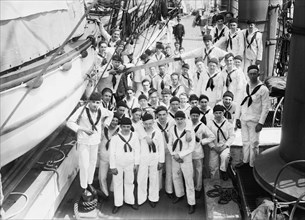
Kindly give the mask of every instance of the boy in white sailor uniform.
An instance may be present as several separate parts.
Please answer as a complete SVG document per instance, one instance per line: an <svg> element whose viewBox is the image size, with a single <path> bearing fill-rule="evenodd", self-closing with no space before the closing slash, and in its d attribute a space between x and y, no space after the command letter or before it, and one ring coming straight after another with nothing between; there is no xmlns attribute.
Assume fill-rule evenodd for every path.
<svg viewBox="0 0 305 220"><path fill-rule="evenodd" d="M99 172L98 177L101 191L108 197L109 195L107 183L107 177L109 169L109 156L110 148L109 150L110 142L111 138L118 133L119 129L119 126L118 126L120 118L118 114L114 113L113 117L109 126L105 126L102 132L101 141L100 145L99 146Z"/></svg>
<svg viewBox="0 0 305 220"><path fill-rule="evenodd" d="M180 78L178 73L176 72L175 72L171 74L171 83L170 88L172 93L172 97L173 96L179 97L180 94L185 92L184 87L180 84L179 79Z"/></svg>
<svg viewBox="0 0 305 220"><path fill-rule="evenodd" d="M206 67L205 65L202 57L197 57L199 58L195 58L196 72L193 73L193 80L194 84L193 87L194 94L196 94L197 96L201 96L200 95L202 84L200 84L201 75L206 73Z"/></svg>
<svg viewBox="0 0 305 220"><path fill-rule="evenodd" d="M154 129L160 131L163 137L162 138L164 148L165 156L165 191L169 198L173 199L173 190L172 169L172 162L171 155L167 147L169 140L169 128L173 126L174 122L174 120L170 117L168 117L168 109L164 106L160 106L156 109L155 113L157 117L156 123L154 125ZM162 171L159 176L160 181L159 181L161 185L162 183Z"/></svg>
<svg viewBox="0 0 305 220"><path fill-rule="evenodd" d="M111 139L109 149L110 147L110 170L113 175L114 195L114 207L112 211L114 214L118 212L119 208L123 205L123 201L128 204L134 209L138 209L138 207L135 203L134 192L134 172L137 173L139 165L140 159L140 146L139 139L137 134L131 131L132 124L130 118L125 117L120 120L120 130L117 135L113 136Z"/></svg>
<svg viewBox="0 0 305 220"><path fill-rule="evenodd" d="M195 134L195 147L193 152L192 155L194 171L195 198L199 198L201 193L202 188L203 170L203 159L204 157L203 146L215 140L215 136L206 125L199 121L200 116L201 112L198 107L193 107L190 111L190 115L193 127Z"/></svg>
<svg viewBox="0 0 305 220"><path fill-rule="evenodd" d="M225 58L226 68L221 71L223 72L220 73L223 78L225 82L225 86L223 92L227 91L231 91L233 94L237 103L239 103L242 101L242 97L243 91L247 82L245 77L242 71L234 66L234 55L231 53L225 54Z"/></svg>
<svg viewBox="0 0 305 220"><path fill-rule="evenodd" d="M237 18L233 18L229 20L230 29L226 36L226 51L235 55L236 56L238 55L243 56L244 50L244 40L243 35L241 31L238 27L238 22Z"/></svg>
<svg viewBox="0 0 305 220"><path fill-rule="evenodd" d="M221 74L220 75L220 71L218 67L219 63L217 58L211 58L209 61L208 66L208 70L202 74L201 73L201 78L199 84L202 84L201 89L199 92L200 94L204 94L208 96L209 98L209 104L210 106L214 106L217 102L221 101L223 92L224 92L225 86L225 81Z"/></svg>
<svg viewBox="0 0 305 220"><path fill-rule="evenodd" d="M182 71L180 77L180 83L184 88L185 91L187 95L193 94L194 93L194 89L193 77L191 73L189 73L190 65L186 63L185 62L182 66Z"/></svg>
<svg viewBox="0 0 305 220"><path fill-rule="evenodd" d="M213 119L213 113L211 108L208 104L209 100L208 96L207 96L203 94L199 96L199 106L198 104L199 110L200 110L202 115L200 117L200 121L207 125L207 122Z"/></svg>
<svg viewBox="0 0 305 220"><path fill-rule="evenodd" d="M113 55L111 64L107 66L106 64L99 72L99 77L103 78L100 80L97 86L98 91L101 92L105 87L109 88L115 93L117 89L125 67L123 64L123 62L122 58L118 55ZM103 69L107 68L106 69L106 70Z"/></svg>
<svg viewBox="0 0 305 220"><path fill-rule="evenodd" d="M173 198L173 189L172 170L172 157L167 146L168 146L169 142L169 131L175 124L175 123L174 119L170 117L168 113L168 109L164 106L159 106L155 111L155 113L157 117L156 123L154 125L154 130L158 130L162 133L165 151L165 191L168 197L171 199ZM191 140L191 126L187 125L186 132L186 138L189 143ZM160 183L162 183L162 173L160 173Z"/></svg>
<svg viewBox="0 0 305 220"><path fill-rule="evenodd" d="M247 68L251 65L260 65L261 61L262 61L263 51L262 33L256 28L256 24L255 20L251 19L247 20L248 28L241 31L243 32L245 45L244 46L245 49L244 54L244 73L247 73Z"/></svg>
<svg viewBox="0 0 305 220"><path fill-rule="evenodd" d="M234 96L232 92L228 91L226 91L223 96L223 100L217 104L224 106L224 117L231 123L235 126L235 115L237 111L237 107L240 107L232 100L234 100Z"/></svg>
<svg viewBox="0 0 305 220"><path fill-rule="evenodd" d="M139 108L133 108L132 111L132 115L131 119L132 123L132 129L131 129L132 131L137 133L140 139L144 134L144 128L141 120L142 114L142 110Z"/></svg>
<svg viewBox="0 0 305 220"><path fill-rule="evenodd" d="M159 170L161 170L165 159L164 146L163 138L161 132L153 127L154 123L153 115L146 113L142 118L143 124L145 131L144 135L141 137L140 142L141 146L140 151L140 162L137 181L138 185L138 193L137 193L139 205L143 204L148 198L150 206L154 208L159 200ZM149 178L149 185L147 183Z"/></svg>
<svg viewBox="0 0 305 220"><path fill-rule="evenodd" d="M228 35L229 29L224 23L224 16L220 14L219 13L216 17L215 22L216 20L216 25L212 28L210 33L213 38L213 42L215 46L219 47L220 49L224 50L228 49L226 47L226 36Z"/></svg>
<svg viewBox="0 0 305 220"><path fill-rule="evenodd" d="M101 100L101 93L94 93L89 97L89 102L85 109L81 108L77 109L73 115L69 118L66 125L71 129L77 133L77 146L80 174L79 173L81 187L83 190L83 194L87 194L87 188L92 194L96 194L96 190L93 188L92 184L97 161L99 143L100 143L102 127L102 120L107 117L112 117L113 113L106 109L100 108Z"/></svg>
<svg viewBox="0 0 305 220"><path fill-rule="evenodd" d="M211 178L218 178L218 170L220 170L222 180L229 180L226 172L230 155L230 147L233 142L235 138L234 128L232 124L227 121L224 116L224 107L220 105L215 105L213 109L214 116L214 120L210 121L207 125L210 130L212 131L216 138L213 142L209 144L210 148L210 157L209 166Z"/></svg>
<svg viewBox="0 0 305 220"><path fill-rule="evenodd" d="M162 94L162 98L160 104L160 105L165 106L168 110L170 107L170 100L172 96L171 93L170 89L166 88L164 88L161 93Z"/></svg>
<svg viewBox="0 0 305 220"><path fill-rule="evenodd" d="M179 110L180 104L180 99L177 97L175 96L171 98L170 101L170 108L168 112L170 117L173 119L175 118L175 113Z"/></svg>
<svg viewBox="0 0 305 220"><path fill-rule="evenodd" d="M246 89L243 100L241 104L240 111L236 114L236 118L241 120L236 122L237 126L241 125L241 130L243 146L243 163L249 163L250 167L253 167L255 159L259 152L259 136L269 111L270 102L269 97L269 91L265 85L258 79L259 75L259 69L257 65L250 65L248 69L249 84L247 84ZM243 164L239 164L240 167Z"/></svg>
<svg viewBox="0 0 305 220"><path fill-rule="evenodd" d="M161 93L164 88L169 88L171 83L171 79L169 71L166 70L166 68L165 64L163 64L159 66L159 71L158 75L156 75L153 79L152 83L154 87L158 92L158 95L161 99L162 95Z"/></svg>
<svg viewBox="0 0 305 220"><path fill-rule="evenodd" d="M221 62L227 52L226 51L221 49L214 45L213 44L211 35L205 35L204 34L203 39L205 46L204 48L200 48L187 52L182 55L181 56L182 61L183 60L194 57L198 57L202 58L204 63L207 68L208 64L208 61L212 58L217 58ZM176 59L179 60L179 58Z"/></svg>
<svg viewBox="0 0 305 220"><path fill-rule="evenodd" d="M173 180L176 197L173 201L174 204L178 202L182 199L185 194L184 190L183 177L185 183L187 199L189 206L189 214L195 213L195 205L196 203L195 198L195 194L193 176L192 153L194 149L195 145L195 135L193 131L191 131L192 141L187 143L186 138L186 118L185 113L181 111L177 111L175 114L175 125L170 129L169 142L168 147L169 151L172 156L172 170Z"/></svg>
<svg viewBox="0 0 305 220"><path fill-rule="evenodd" d="M131 87L127 87L126 90L126 97L123 98L123 100L126 104L128 108L127 109L126 115L128 115L128 117L131 117L131 112L133 108L139 107L138 100L135 96L135 93L133 88Z"/></svg>
<svg viewBox="0 0 305 220"><path fill-rule="evenodd" d="M111 89L106 87L107 88L105 88L101 91L102 95L102 99L101 101L102 107L111 111L114 111L116 104L114 96L113 98L113 93Z"/></svg>

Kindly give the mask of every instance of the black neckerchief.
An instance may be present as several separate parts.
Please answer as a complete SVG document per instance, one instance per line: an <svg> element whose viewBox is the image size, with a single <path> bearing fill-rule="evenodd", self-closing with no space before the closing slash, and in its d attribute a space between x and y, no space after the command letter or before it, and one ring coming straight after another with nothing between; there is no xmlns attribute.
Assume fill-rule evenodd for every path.
<svg viewBox="0 0 305 220"><path fill-rule="evenodd" d="M237 69L233 69L233 71L232 69L229 73L227 69L226 71L227 75L226 82L226 88L227 86L227 89L232 81L231 74Z"/></svg>
<svg viewBox="0 0 305 220"><path fill-rule="evenodd" d="M255 87L251 93L250 95L250 91L249 84L247 84L246 89L247 96L244 98L241 104L241 106L245 103L247 99L249 99L248 103L248 107L252 104L253 100L252 99L252 95L254 95L260 88L263 84L260 84Z"/></svg>
<svg viewBox="0 0 305 220"><path fill-rule="evenodd" d="M118 132L118 135L120 138L124 143L124 151L127 152L127 148L128 146L130 153L132 150L132 148L130 144L129 143L129 142L131 139L133 135L133 134L131 131L130 136L127 142L124 137L120 134Z"/></svg>
<svg viewBox="0 0 305 220"><path fill-rule="evenodd" d="M246 31L246 38L247 48L251 48L250 47L254 41L256 37L256 35L259 31L254 32L254 33L249 43L248 39L249 33L247 29Z"/></svg>
<svg viewBox="0 0 305 220"><path fill-rule="evenodd" d="M216 73L212 76L209 75L209 73L208 73L209 79L206 85L205 91L206 90L209 88L210 88L212 92L214 88L215 88L214 83L213 77L214 78L219 74L217 73Z"/></svg>
<svg viewBox="0 0 305 220"><path fill-rule="evenodd" d="M208 109L204 114L204 112L200 110L203 115L200 121L204 124L206 125L207 124L206 115L207 114L209 113L210 109Z"/></svg>
<svg viewBox="0 0 305 220"><path fill-rule="evenodd" d="M196 135L197 132L202 124L203 123L199 123L194 129L195 133L195 138L197 143L198 142L199 143L200 142L200 138L197 136Z"/></svg>
<svg viewBox="0 0 305 220"><path fill-rule="evenodd" d="M224 36L225 27L224 26L219 34L218 36L218 29L216 26L216 31L214 35L214 43L216 43L220 38Z"/></svg>
<svg viewBox="0 0 305 220"><path fill-rule="evenodd" d="M232 40L237 36L237 32L235 32L231 37L231 31L229 34L229 39L227 41L227 50L229 47L232 51L233 45L233 44Z"/></svg>
<svg viewBox="0 0 305 220"><path fill-rule="evenodd" d="M111 138L109 138L109 129L110 128L106 127L104 129L104 134L107 141L105 146L107 151L108 151ZM119 129L120 128L117 128L112 135L113 136L118 133Z"/></svg>
<svg viewBox="0 0 305 220"><path fill-rule="evenodd" d="M186 79L188 83L188 87L191 87L191 81L188 75L186 75L182 74L182 77Z"/></svg>
<svg viewBox="0 0 305 220"><path fill-rule="evenodd" d="M153 143L153 139L155 136L155 131L153 131L152 134L151 138L152 142L151 144L148 144L149 150L150 154L151 152L156 153L156 146L154 142Z"/></svg>
<svg viewBox="0 0 305 220"><path fill-rule="evenodd" d="M211 47L213 48L210 48L208 52L207 51L205 47L205 55L203 59L204 62L206 59L207 57L208 59L208 57L215 47Z"/></svg>
<svg viewBox="0 0 305 220"><path fill-rule="evenodd" d="M173 113L169 112L169 114L174 120L175 117Z"/></svg>
<svg viewBox="0 0 305 220"><path fill-rule="evenodd" d="M182 149L183 144L181 138L186 134L186 130L184 129L180 136L178 136L177 128L176 124L174 127L174 131L177 138L174 142L173 145L173 152L174 152L179 142L180 148L180 152Z"/></svg>
<svg viewBox="0 0 305 220"><path fill-rule="evenodd" d="M157 122L157 125L161 131L164 135L166 143L168 144L169 140L169 139L166 129L167 129L169 125L168 121L166 124L164 129L161 124Z"/></svg>
<svg viewBox="0 0 305 220"><path fill-rule="evenodd" d="M177 92L178 92L181 85L179 85L175 88L177 89L174 89L173 93L172 91L172 96L176 96Z"/></svg>
<svg viewBox="0 0 305 220"><path fill-rule="evenodd" d="M232 119L232 115L230 111L230 110L232 107L232 106L231 104L228 108L224 105L222 105L226 108L225 109L224 117L229 120Z"/></svg>
<svg viewBox="0 0 305 220"><path fill-rule="evenodd" d="M94 123L92 118L90 112L89 108L86 108L87 118L88 116L89 121L92 126L92 131L96 130L97 131L96 125L98 124L101 118L101 111L102 110L98 109L98 113L97 118L95 123Z"/></svg>
<svg viewBox="0 0 305 220"><path fill-rule="evenodd" d="M224 134L223 130L221 129L224 124L225 124L226 120L223 121L219 127L218 124L213 120L214 125L218 128L217 133L217 142L219 143L220 140L219 133L221 133L224 139L227 140L226 136Z"/></svg>

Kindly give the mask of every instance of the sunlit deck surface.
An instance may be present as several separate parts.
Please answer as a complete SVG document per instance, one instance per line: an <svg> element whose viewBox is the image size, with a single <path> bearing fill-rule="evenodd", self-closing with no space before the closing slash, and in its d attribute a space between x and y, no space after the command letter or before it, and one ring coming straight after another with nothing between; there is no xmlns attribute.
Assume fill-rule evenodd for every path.
<svg viewBox="0 0 305 220"><path fill-rule="evenodd" d="M113 193L110 193L109 199L107 201L103 201L100 206L99 209L105 216L107 220L107 218L111 219L115 218L126 219L205 219L205 213L204 198L203 193L200 198L196 200L196 210L194 214L188 215L188 207L186 197L181 201L173 205L171 198L170 200L165 193L163 188L160 192L160 199L156 207L152 209L147 200L143 205L139 206L139 210L134 210L129 206L125 204L120 209L118 213L112 215L113 201ZM54 219L74 219L74 212L73 207L75 200L80 198L81 190L79 180L79 176L77 176L59 207L54 216ZM94 181L94 186L98 187L98 182Z"/></svg>

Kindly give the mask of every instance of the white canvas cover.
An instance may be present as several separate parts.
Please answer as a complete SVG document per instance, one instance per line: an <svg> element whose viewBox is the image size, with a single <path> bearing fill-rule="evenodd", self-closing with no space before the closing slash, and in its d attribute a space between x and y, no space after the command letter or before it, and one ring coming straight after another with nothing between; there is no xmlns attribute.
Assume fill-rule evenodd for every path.
<svg viewBox="0 0 305 220"><path fill-rule="evenodd" d="M59 47L77 24L84 13L84 4L82 0L57 0L22 1L13 1L1 0L0 3L1 12L0 17L1 18L0 23L0 72L21 64L43 55ZM74 35L74 37L82 34L86 23L84 20Z"/></svg>

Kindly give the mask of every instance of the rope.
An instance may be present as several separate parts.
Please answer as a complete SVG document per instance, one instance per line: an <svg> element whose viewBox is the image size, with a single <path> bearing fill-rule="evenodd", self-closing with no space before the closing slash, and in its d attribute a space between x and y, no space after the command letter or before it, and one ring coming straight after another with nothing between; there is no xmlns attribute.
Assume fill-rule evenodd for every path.
<svg viewBox="0 0 305 220"><path fill-rule="evenodd" d="M8 219L9 219L17 215L23 211L27 205L28 203L28 197L25 193L17 192L11 192L10 195L20 195L24 197L25 197L26 201L22 208L21 208L17 211L13 213L8 216L5 216L7 220Z"/></svg>
<svg viewBox="0 0 305 220"><path fill-rule="evenodd" d="M84 202L82 198L80 200L76 200L73 207L74 209L74 213L75 217L77 220L82 219L80 216L80 211L83 212L89 212L95 209L96 209L97 205L98 205L97 198L94 198L92 201L88 202Z"/></svg>
<svg viewBox="0 0 305 220"><path fill-rule="evenodd" d="M78 121L79 120L87 105L91 94L95 92L98 85L109 66L113 57L115 54L119 45L115 47L115 49L111 56L111 57L105 66L105 67L102 73L93 89L91 93L87 98L88 99L84 100L84 104L80 113L78 117ZM140 25L142 20L140 21L139 21L137 25L131 34L132 36L137 30L137 29ZM123 52L126 48L126 45L130 42L132 38L129 38L124 46ZM146 14L148 10L147 9L143 15L142 14L142 19L145 18ZM97 24L101 22L97 20L96 21ZM148 8L151 6L153 1L152 1Z"/></svg>
<svg viewBox="0 0 305 220"><path fill-rule="evenodd" d="M167 28L168 22L169 24L170 19L167 19L166 23L164 24L162 28L159 32L155 39L151 42L149 46L145 47L145 49L149 48L158 38L159 36L163 31L166 26ZM177 5L173 10L178 8ZM182 0L180 0L179 4L180 4ZM138 57L137 61L137 63L139 59ZM157 24L155 27L156 29ZM153 30L152 35L154 32ZM150 39L152 37L151 35Z"/></svg>
<svg viewBox="0 0 305 220"><path fill-rule="evenodd" d="M28 88L26 92L19 101L10 114L6 120L5 120L0 129L0 133L2 133L3 130L6 125L19 107L28 95L33 88L39 83L40 79L45 73L47 69L54 60L56 56L60 54L63 49L63 48L71 38L82 22L85 17L86 19L86 17L90 10L95 4L97 0L95 0L91 6L87 8L87 10L84 14L80 19L74 28L70 33L68 36L61 45L51 57L51 58L44 66L40 73L38 74L33 82Z"/></svg>
<svg viewBox="0 0 305 220"><path fill-rule="evenodd" d="M238 204L238 195L237 191L233 188L224 188L219 185L215 184L214 187L214 189L212 189L206 192L206 195L209 197L214 198L219 197L218 204L222 204L223 205L229 203L231 200Z"/></svg>

